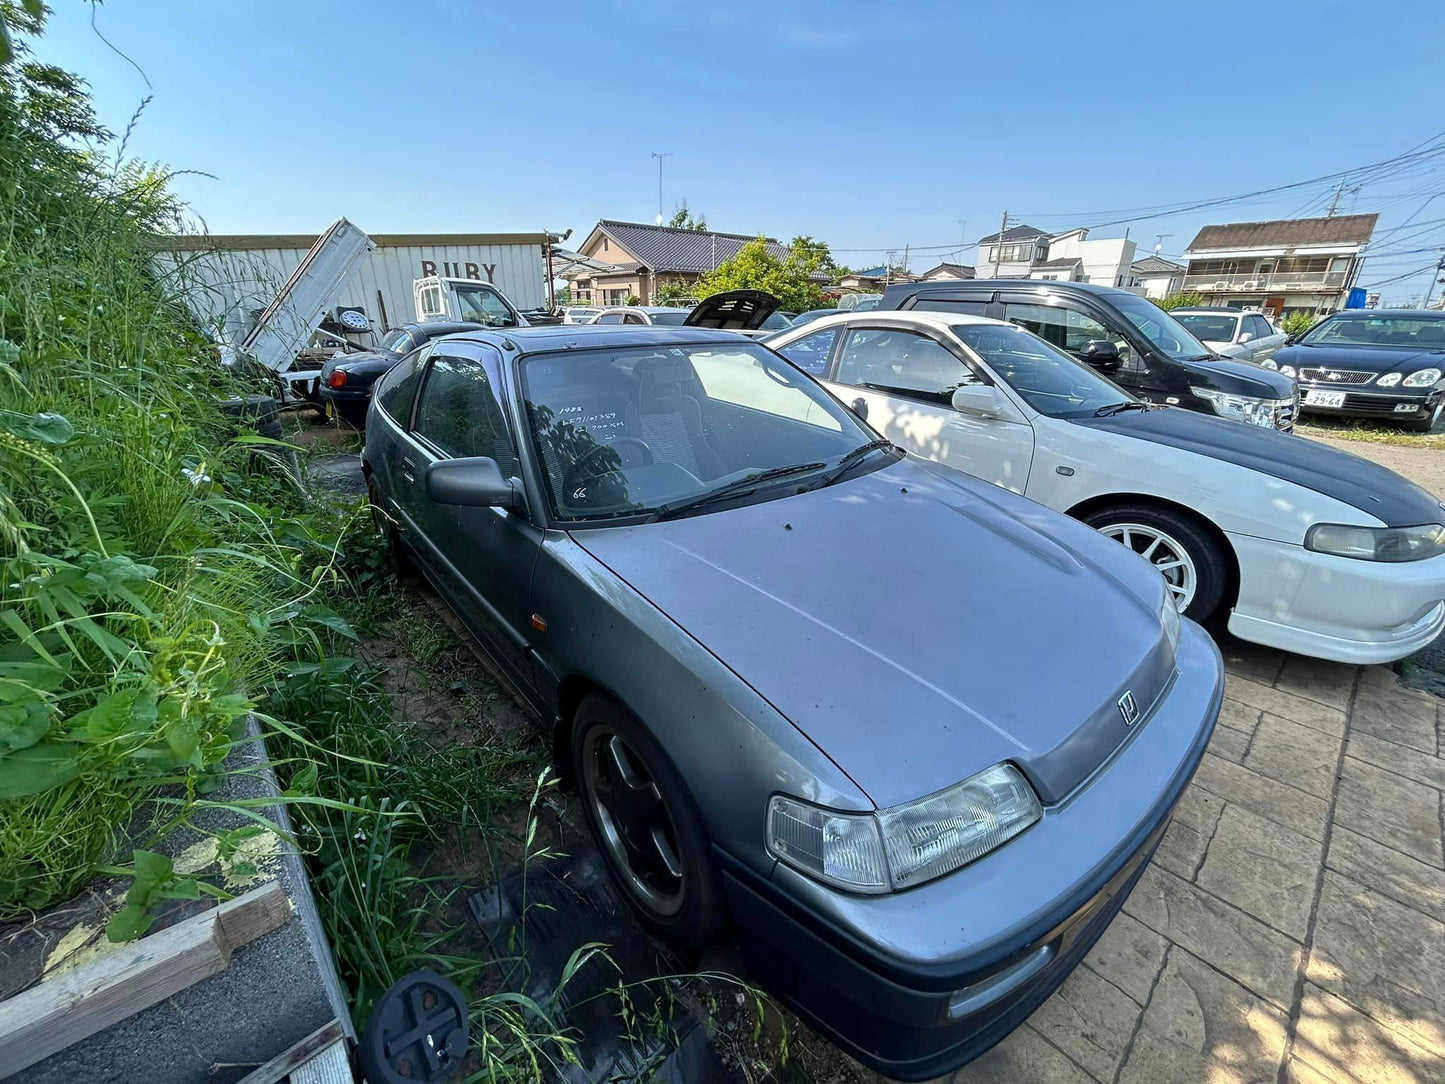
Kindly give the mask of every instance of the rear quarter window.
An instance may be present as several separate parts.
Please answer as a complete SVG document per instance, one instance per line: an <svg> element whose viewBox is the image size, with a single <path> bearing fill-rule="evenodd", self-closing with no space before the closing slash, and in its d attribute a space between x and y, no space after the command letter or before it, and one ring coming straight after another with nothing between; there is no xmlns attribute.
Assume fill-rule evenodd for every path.
<svg viewBox="0 0 1445 1084"><path fill-rule="evenodd" d="M411 352L381 378L374 395L379 406L402 426L406 425L410 417L420 379L423 358L427 351L424 347Z"/></svg>

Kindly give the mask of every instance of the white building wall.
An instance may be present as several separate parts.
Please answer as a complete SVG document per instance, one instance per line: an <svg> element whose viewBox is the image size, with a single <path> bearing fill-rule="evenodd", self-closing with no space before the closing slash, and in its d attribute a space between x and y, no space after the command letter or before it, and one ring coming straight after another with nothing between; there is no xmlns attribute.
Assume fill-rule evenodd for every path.
<svg viewBox="0 0 1445 1084"><path fill-rule="evenodd" d="M547 298L542 244L380 244L359 266L335 304L363 308L379 331L415 319L412 280L432 273L494 282L520 310L546 305ZM252 325L254 313L264 308L304 258L307 247L238 247L230 237L212 251L159 252L155 260L158 270L186 294L196 312L212 314L229 342L239 342Z"/></svg>
<svg viewBox="0 0 1445 1084"><path fill-rule="evenodd" d="M1060 241L1052 243L1049 248L1049 260L1077 258L1083 262L1083 281L1106 286L1117 286L1127 282L1130 276L1130 267L1135 259L1136 245L1132 240L1117 238L1113 239Z"/></svg>
<svg viewBox="0 0 1445 1084"><path fill-rule="evenodd" d="M1143 296L1153 299L1161 299L1179 291L1182 280L1182 272L1170 274L1146 275L1138 275L1139 287L1143 292Z"/></svg>

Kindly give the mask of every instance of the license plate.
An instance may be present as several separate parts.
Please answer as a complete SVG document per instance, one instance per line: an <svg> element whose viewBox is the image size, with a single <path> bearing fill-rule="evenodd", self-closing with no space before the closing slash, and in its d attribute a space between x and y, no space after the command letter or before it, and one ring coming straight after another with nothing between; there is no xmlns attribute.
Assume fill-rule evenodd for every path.
<svg viewBox="0 0 1445 1084"><path fill-rule="evenodd" d="M324 410L325 416L329 419L334 419L335 415L335 410L333 402L329 399L324 400Z"/></svg>
<svg viewBox="0 0 1445 1084"><path fill-rule="evenodd" d="M1341 391L1306 390L1304 402L1306 406L1318 406L1339 408L1344 406L1345 398L1345 393Z"/></svg>

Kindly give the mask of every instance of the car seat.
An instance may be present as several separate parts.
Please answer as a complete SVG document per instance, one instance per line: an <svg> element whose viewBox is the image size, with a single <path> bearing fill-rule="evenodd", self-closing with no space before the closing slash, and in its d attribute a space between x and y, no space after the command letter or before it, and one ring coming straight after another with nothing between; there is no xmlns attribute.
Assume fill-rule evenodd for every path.
<svg viewBox="0 0 1445 1084"><path fill-rule="evenodd" d="M723 461L706 439L699 400L687 393L697 387L697 377L687 360L668 358L648 358L637 363L633 373L638 381L638 399L627 408L627 434L642 438L651 447L657 462L676 464L701 479L715 478L725 472Z"/></svg>

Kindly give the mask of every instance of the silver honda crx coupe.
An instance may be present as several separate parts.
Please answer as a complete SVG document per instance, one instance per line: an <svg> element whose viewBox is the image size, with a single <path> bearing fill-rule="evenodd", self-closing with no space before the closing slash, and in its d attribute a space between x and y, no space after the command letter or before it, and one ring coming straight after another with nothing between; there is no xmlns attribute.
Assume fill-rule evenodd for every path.
<svg viewBox="0 0 1445 1084"><path fill-rule="evenodd" d="M563 326L472 332L437 340L407 357L377 385L363 458L379 526L449 602L554 734L558 762L572 780L616 882L650 930L687 948L734 936L754 977L862 1063L898 1079L924 1079L953 1069L1002 1039L1060 983L1107 926L1146 864L1212 733L1224 687L1220 654L1200 628L1177 615L1158 573L1131 551L1064 515L892 447L792 363L731 333L692 328Z"/></svg>

